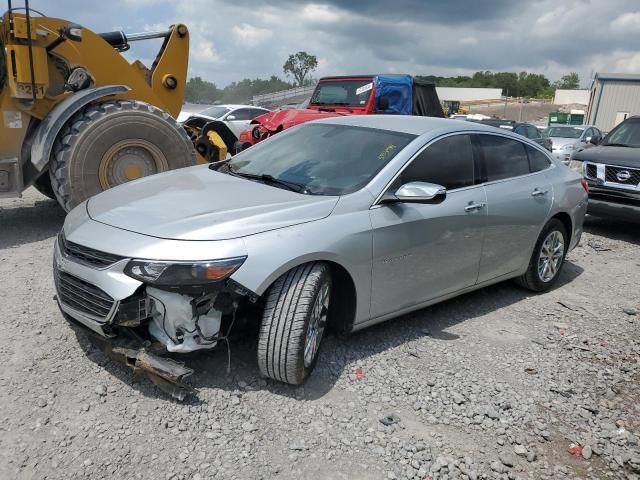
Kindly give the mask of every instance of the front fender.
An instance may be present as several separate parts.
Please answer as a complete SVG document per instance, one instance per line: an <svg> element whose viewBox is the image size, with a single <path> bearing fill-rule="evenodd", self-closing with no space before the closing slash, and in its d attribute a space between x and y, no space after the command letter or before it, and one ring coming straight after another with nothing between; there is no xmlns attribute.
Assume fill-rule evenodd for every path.
<svg viewBox="0 0 640 480"><path fill-rule="evenodd" d="M31 150L31 162L39 172L43 171L48 163L55 140L63 127L72 116L86 105L100 98L113 95L124 93L130 90L129 87L122 85L110 85L86 89L71 95L54 107L44 119L40 122L34 135Z"/></svg>

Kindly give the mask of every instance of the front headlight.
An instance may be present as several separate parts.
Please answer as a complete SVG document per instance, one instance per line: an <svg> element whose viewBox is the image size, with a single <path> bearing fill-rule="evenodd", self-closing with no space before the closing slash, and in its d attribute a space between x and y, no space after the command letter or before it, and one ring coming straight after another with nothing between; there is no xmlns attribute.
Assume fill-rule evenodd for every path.
<svg viewBox="0 0 640 480"><path fill-rule="evenodd" d="M569 168L582 175L584 174L583 169L583 161L581 160L577 160L573 158L572 157L569 163Z"/></svg>
<svg viewBox="0 0 640 480"><path fill-rule="evenodd" d="M246 256L216 260L193 262L170 262L132 259L124 269L124 273L133 278L146 283L157 285L177 286L182 285L197 285L216 282L225 279L238 269L245 262Z"/></svg>

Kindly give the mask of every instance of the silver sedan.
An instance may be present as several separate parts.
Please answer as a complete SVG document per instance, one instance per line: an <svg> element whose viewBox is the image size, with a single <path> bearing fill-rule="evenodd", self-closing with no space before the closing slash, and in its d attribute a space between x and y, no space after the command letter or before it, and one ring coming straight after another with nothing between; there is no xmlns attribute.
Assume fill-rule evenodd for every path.
<svg viewBox="0 0 640 480"><path fill-rule="evenodd" d="M566 254L579 242L588 201L584 180L535 143L506 131L454 120L395 116L349 116L308 123L285 131L224 162L178 170L135 181L100 194L77 207L68 216L55 245L54 262L57 301L65 317L138 372L144 372L174 394L190 370L167 357L166 352L182 353L213 348L242 323L255 325L258 338L257 363L263 376L300 385L313 370L326 329L348 333L490 284L510 279L533 291L546 291L558 280Z"/></svg>
<svg viewBox="0 0 640 480"><path fill-rule="evenodd" d="M602 134L597 127L588 125L551 125L542 132L545 136L551 139L552 143L552 152L555 157L568 166L571 156L574 152L584 148L588 145L592 137L601 138Z"/></svg>

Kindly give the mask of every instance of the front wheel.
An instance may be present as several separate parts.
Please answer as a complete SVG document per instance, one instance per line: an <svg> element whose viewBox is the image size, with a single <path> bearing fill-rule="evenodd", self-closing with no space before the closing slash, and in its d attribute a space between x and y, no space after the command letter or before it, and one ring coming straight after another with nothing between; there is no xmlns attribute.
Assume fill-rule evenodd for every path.
<svg viewBox="0 0 640 480"><path fill-rule="evenodd" d="M302 265L291 270L279 278L269 290L260 328L258 347L258 365L262 375L276 380L295 385L303 383L315 366L327 323L331 296L332 281L329 266L321 261Z"/></svg>
<svg viewBox="0 0 640 480"><path fill-rule="evenodd" d="M147 103L128 100L117 100L90 105L77 113L63 128L55 142L50 165L50 180L57 199L64 209L68 211L89 197L116 186L141 177L196 164L194 148L185 130L167 113Z"/></svg>
<svg viewBox="0 0 640 480"><path fill-rule="evenodd" d="M549 221L543 229L537 241L526 273L515 280L523 287L536 292L541 292L550 289L557 281L563 267L568 247L568 235L564 224L555 218Z"/></svg>

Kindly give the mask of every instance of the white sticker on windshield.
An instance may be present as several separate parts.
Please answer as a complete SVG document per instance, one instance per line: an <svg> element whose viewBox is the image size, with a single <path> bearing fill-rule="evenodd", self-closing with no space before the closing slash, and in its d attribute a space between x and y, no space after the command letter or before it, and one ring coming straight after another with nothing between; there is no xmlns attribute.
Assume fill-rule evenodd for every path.
<svg viewBox="0 0 640 480"><path fill-rule="evenodd" d="M359 95L372 89L373 85L371 81L370 83L364 85L355 90L356 95Z"/></svg>

